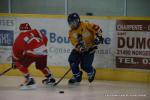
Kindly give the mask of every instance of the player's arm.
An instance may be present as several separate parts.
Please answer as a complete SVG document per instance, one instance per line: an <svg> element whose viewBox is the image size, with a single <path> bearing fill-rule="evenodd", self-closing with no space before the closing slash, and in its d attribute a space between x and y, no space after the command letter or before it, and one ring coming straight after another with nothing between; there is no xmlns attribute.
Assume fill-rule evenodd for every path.
<svg viewBox="0 0 150 100"><path fill-rule="evenodd" d="M69 37L68 37L70 41L74 48L74 50L79 51L80 51L81 45L82 45L81 38L79 35L77 38L75 38L72 36L72 32L70 30L69 32Z"/></svg>
<svg viewBox="0 0 150 100"><path fill-rule="evenodd" d="M34 37L38 37L39 38L43 41L46 46L48 41L48 40L46 36L47 35L45 35L41 32L37 31L39 30L34 29L33 31L32 29L32 34L34 34Z"/></svg>
<svg viewBox="0 0 150 100"><path fill-rule="evenodd" d="M75 47L76 46L76 42L74 38L73 40L72 34L73 33L69 31L69 35L68 38L73 46Z"/></svg>
<svg viewBox="0 0 150 100"><path fill-rule="evenodd" d="M98 44L103 43L102 30L100 27L101 26L95 25L97 24L88 23L87 26L88 29L94 37L92 45L93 44L93 46L91 46L88 50L88 51L90 54L95 53L96 49L98 48L97 45L100 45Z"/></svg>
<svg viewBox="0 0 150 100"><path fill-rule="evenodd" d="M76 48L81 52L83 52L86 48L85 49L85 44L83 40L82 34L78 34L77 39Z"/></svg>
<svg viewBox="0 0 150 100"><path fill-rule="evenodd" d="M48 39L43 33L41 33L44 44L47 45Z"/></svg>
<svg viewBox="0 0 150 100"><path fill-rule="evenodd" d="M101 28L101 27L95 24L93 24L92 29L95 34L94 35L95 40L94 38L94 44L97 45L101 43L103 43L103 38L102 34L103 36L103 32Z"/></svg>

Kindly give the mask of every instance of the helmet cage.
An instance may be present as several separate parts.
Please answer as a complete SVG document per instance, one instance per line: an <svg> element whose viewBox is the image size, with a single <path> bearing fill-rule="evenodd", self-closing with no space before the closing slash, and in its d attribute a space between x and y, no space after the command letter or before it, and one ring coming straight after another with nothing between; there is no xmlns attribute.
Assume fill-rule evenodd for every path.
<svg viewBox="0 0 150 100"><path fill-rule="evenodd" d="M73 20L68 22L69 26L72 28L77 28L78 27L80 22L79 19L75 19Z"/></svg>

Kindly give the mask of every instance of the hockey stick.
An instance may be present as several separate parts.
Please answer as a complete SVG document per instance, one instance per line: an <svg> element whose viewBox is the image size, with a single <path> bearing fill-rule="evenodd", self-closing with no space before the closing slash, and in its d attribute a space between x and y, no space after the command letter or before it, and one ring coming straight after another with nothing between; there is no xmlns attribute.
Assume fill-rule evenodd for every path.
<svg viewBox="0 0 150 100"><path fill-rule="evenodd" d="M9 68L4 71L5 72L0 73L0 76L4 75L6 73L12 69L12 67Z"/></svg>
<svg viewBox="0 0 150 100"><path fill-rule="evenodd" d="M58 80L55 84L54 82L53 86L55 86L61 82L66 75L70 72L71 68Z"/></svg>
<svg viewBox="0 0 150 100"><path fill-rule="evenodd" d="M1 73L0 74L1 77L3 75L12 69L14 68L11 67L7 69ZM6 60L10 61L12 57L13 56L10 56L6 58L8 59Z"/></svg>

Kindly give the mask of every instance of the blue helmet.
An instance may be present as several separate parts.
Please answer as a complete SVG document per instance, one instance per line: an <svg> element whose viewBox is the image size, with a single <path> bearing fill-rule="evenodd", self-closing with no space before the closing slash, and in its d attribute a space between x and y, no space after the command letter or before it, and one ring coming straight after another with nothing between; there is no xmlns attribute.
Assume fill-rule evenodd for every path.
<svg viewBox="0 0 150 100"><path fill-rule="evenodd" d="M80 18L78 14L76 13L72 13L68 15L68 23L71 28L77 28L80 24Z"/></svg>

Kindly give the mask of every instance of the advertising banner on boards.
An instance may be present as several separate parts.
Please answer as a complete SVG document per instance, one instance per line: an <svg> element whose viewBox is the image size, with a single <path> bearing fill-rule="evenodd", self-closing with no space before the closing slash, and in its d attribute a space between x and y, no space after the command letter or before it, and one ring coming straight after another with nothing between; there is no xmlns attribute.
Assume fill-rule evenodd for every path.
<svg viewBox="0 0 150 100"><path fill-rule="evenodd" d="M116 67L121 68L135 68L146 69L150 69L150 36L150 21L148 20L117 20L116 24L117 48L116 65Z"/></svg>

